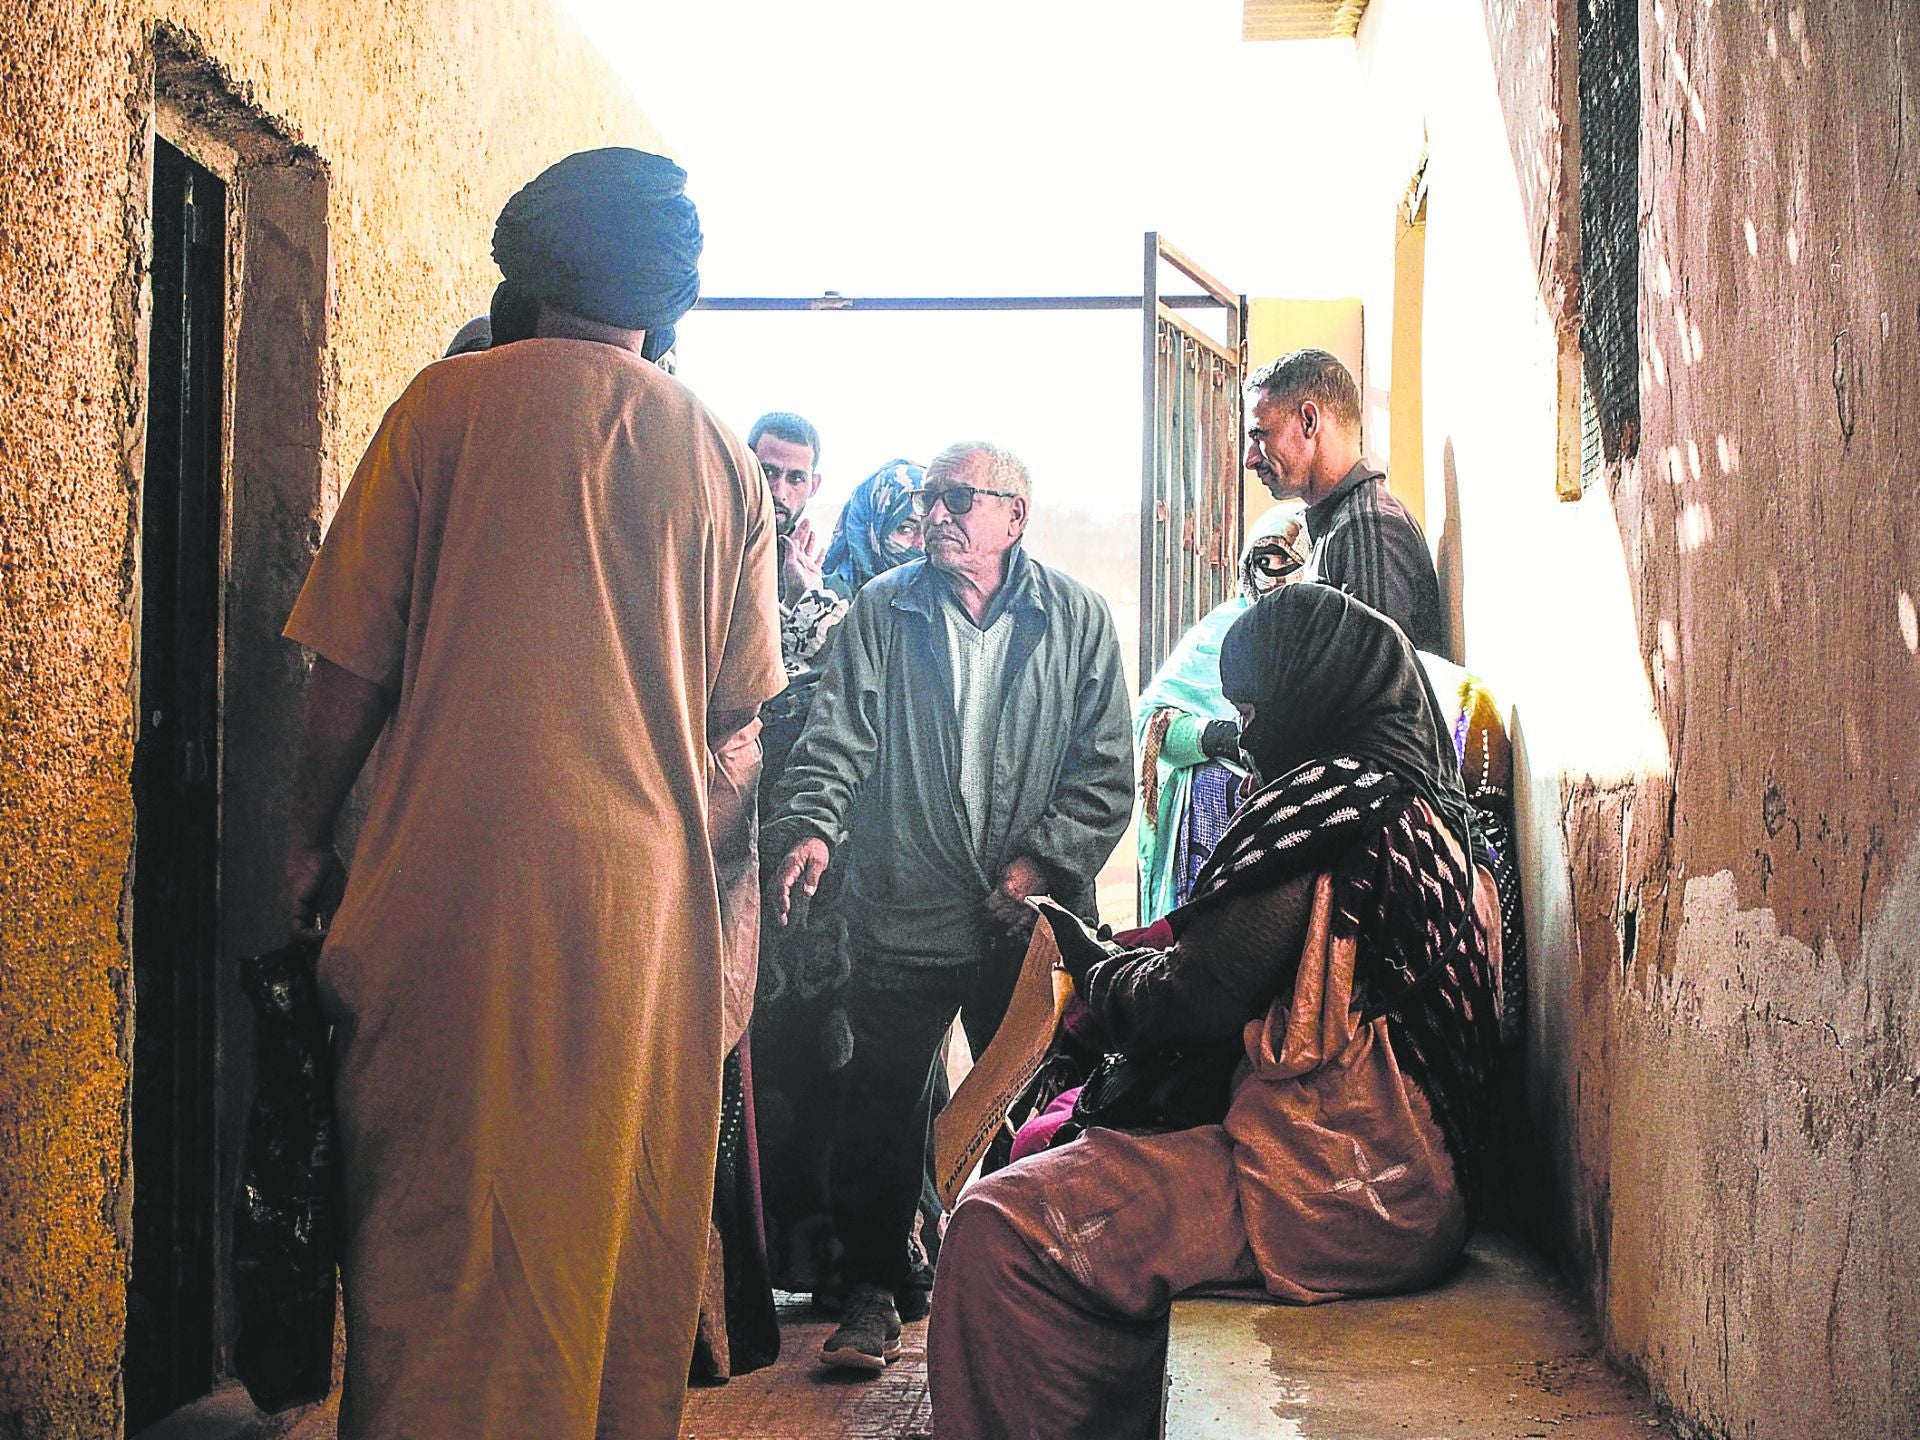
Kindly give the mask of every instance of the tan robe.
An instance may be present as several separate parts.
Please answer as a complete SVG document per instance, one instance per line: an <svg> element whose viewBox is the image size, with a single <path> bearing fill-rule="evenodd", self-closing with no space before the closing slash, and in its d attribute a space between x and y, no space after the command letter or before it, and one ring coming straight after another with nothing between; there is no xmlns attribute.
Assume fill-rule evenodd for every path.
<svg viewBox="0 0 1920 1440"><path fill-rule="evenodd" d="M399 692L345 898L321 964L322 991L336 1019L336 1091L345 1160L347 1351L342 1437L666 1437L677 1433L706 1247L729 988L708 803L717 775L758 757L710 755L707 714L751 710L781 689L770 502L750 455L678 382L628 352L584 341L536 340L430 365L387 414L334 521L286 633L348 670Z"/></svg>
<svg viewBox="0 0 1920 1440"><path fill-rule="evenodd" d="M1247 1062L1224 1124L1146 1136L1099 1129L982 1179L964 1193L944 1236L928 1343L935 1440L1145 1440L1157 1433L1171 1299L1181 1294L1239 1291L1303 1304L1414 1288L1437 1280L1459 1255L1470 1227L1449 1154L1425 1097L1397 1065L1385 1018L1361 1026L1353 1000L1355 943L1330 936L1332 881L1319 878L1295 986L1244 1031ZM1473 900L1497 971L1500 915L1489 877L1477 871Z"/></svg>

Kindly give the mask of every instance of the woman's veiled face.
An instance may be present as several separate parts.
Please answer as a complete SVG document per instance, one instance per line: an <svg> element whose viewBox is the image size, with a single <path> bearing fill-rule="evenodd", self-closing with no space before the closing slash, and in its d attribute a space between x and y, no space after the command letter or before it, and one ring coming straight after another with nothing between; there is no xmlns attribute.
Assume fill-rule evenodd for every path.
<svg viewBox="0 0 1920 1440"><path fill-rule="evenodd" d="M890 550L921 553L924 549L920 520L913 516L908 516L895 525L884 537L884 542Z"/></svg>
<svg viewBox="0 0 1920 1440"><path fill-rule="evenodd" d="M1285 515L1283 507L1264 516L1240 557L1239 593L1250 603L1254 603L1284 586L1304 578L1310 550L1302 509L1293 506L1293 513Z"/></svg>
<svg viewBox="0 0 1920 1440"><path fill-rule="evenodd" d="M1279 536L1270 540L1257 543L1250 553L1247 564L1248 580L1256 598L1268 594L1296 576L1303 568L1299 561L1290 554Z"/></svg>

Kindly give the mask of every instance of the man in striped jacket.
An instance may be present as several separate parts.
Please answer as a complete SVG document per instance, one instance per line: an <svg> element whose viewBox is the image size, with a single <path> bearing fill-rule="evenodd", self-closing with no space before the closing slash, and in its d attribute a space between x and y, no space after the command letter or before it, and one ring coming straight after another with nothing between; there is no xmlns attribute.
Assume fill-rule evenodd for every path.
<svg viewBox="0 0 1920 1440"><path fill-rule="evenodd" d="M1419 650L1444 654L1444 622L1436 570L1423 532L1406 507L1388 489L1385 474L1366 465L1361 456L1359 395L1353 376L1337 358L1324 350L1301 348L1257 369L1247 384L1247 468L1255 472L1276 499L1306 499L1306 521L1313 547L1313 579L1343 590L1395 621Z"/></svg>

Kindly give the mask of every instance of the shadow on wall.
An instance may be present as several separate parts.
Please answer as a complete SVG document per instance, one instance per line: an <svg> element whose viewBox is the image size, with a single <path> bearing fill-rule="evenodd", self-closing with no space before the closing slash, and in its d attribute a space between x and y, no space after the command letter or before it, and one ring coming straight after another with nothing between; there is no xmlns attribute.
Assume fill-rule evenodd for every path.
<svg viewBox="0 0 1920 1440"><path fill-rule="evenodd" d="M1453 439L1449 435L1442 444L1444 504L1437 550L1436 565L1445 617L1448 656L1457 663L1464 663L1467 637L1464 609L1464 555L1460 490Z"/></svg>

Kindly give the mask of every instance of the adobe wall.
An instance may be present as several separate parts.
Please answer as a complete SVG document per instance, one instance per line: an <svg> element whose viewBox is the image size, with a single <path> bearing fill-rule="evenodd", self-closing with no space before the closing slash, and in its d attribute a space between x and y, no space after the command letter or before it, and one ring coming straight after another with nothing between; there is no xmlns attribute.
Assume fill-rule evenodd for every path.
<svg viewBox="0 0 1920 1440"><path fill-rule="evenodd" d="M1525 1202L1594 1297L1610 1347L1701 1435L1756 1437L1920 1434L1920 761L1911 718L1920 711L1920 432L1919 155L1904 133L1915 106L1920 13L1910 6L1812 8L1757 0L1648 0L1642 5L1641 450L1576 503L1555 502L1559 339L1578 289L1577 199L1557 158L1570 95L1555 33L1574 8L1558 0L1374 0L1360 36L1380 216L1362 229L1384 247L1410 141L1425 126L1431 161L1424 362L1429 531L1455 589L1464 655L1514 707L1533 983L1528 1083L1535 1161ZM1383 258L1367 295L1369 368L1379 377L1393 271Z"/></svg>
<svg viewBox="0 0 1920 1440"><path fill-rule="evenodd" d="M1673 757L1673 804L1665 844L1628 857L1628 869L1671 876L1637 908L1638 946L1619 957L1617 1084L1611 1178L1610 1332L1684 1411L1724 1434L1920 1434L1920 959L1920 640L1913 607L1920 596L1920 157L1903 132L1920 96L1920 11L1913 6L1643 5L1642 268L1643 436L1639 461L1611 478L1637 599L1640 639Z"/></svg>
<svg viewBox="0 0 1920 1440"><path fill-rule="evenodd" d="M512 189L562 153L594 144L661 144L604 64L544 0L411 0L266 6L233 0L168 0L156 5L44 0L0 9L0 389L0 726L7 739L0 781L0 1207L0 1436L115 1435L120 1427L117 1392L130 1202L126 1121L131 992L124 902L132 843L131 767L137 486L142 445L142 292L156 26L212 62L230 91L282 137L312 151L326 171L325 235L288 238L290 263L328 266L320 382L316 492L285 521L306 531L328 511L384 406L464 319L483 308L496 277L487 256L493 217Z"/></svg>

